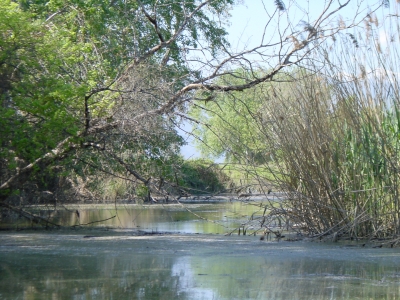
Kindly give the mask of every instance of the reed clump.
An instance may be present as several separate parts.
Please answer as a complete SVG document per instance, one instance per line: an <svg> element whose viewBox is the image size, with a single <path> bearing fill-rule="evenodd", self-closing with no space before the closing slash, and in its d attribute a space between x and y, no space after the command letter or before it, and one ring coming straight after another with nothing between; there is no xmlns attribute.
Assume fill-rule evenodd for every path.
<svg viewBox="0 0 400 300"><path fill-rule="evenodd" d="M263 123L269 123L262 130L263 138L272 150L273 168L268 166L275 175L275 184L287 192L288 199L284 203L299 224L312 236L319 237L327 236L336 238L341 237L378 239L383 238L397 239L400 233L400 183L399 179L400 167L400 95L398 63L400 56L396 49L399 42L399 37L382 45L375 40L359 40L357 48L345 39L337 39L328 51L321 50L316 56L314 61L320 61L305 68L292 69L293 81L274 85L273 90L265 94L264 118ZM386 29L386 34L390 37L390 28L398 28L393 26Z"/></svg>

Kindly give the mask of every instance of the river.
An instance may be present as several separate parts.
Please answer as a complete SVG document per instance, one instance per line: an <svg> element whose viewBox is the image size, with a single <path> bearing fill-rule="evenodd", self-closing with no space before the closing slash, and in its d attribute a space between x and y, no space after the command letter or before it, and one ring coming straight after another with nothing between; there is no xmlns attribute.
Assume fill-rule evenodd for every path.
<svg viewBox="0 0 400 300"><path fill-rule="evenodd" d="M0 299L254 299L398 299L400 295L400 250L395 248L373 248L369 244L365 247L350 241L338 243L322 243L306 241L290 242L284 240L260 240L260 235L250 235L256 228L248 228L246 236L238 235L236 230L232 235L224 235L248 220L251 215L263 214L257 203L226 202L217 204L157 205L147 206L135 205L121 206L117 209L105 206L78 206L79 218L74 207L52 215L53 220L66 222L70 225L86 224L99 219L110 219L102 223L94 223L89 226L77 226L73 229L4 231L0 232ZM137 234L138 230L146 234ZM43 210L42 215L49 213Z"/></svg>

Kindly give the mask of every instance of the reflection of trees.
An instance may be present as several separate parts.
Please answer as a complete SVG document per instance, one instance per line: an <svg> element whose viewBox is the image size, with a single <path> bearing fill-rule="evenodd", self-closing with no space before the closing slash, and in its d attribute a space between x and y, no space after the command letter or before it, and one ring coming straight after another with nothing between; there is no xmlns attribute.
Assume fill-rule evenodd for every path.
<svg viewBox="0 0 400 300"><path fill-rule="evenodd" d="M396 285L389 287L380 283L383 274L387 271L387 267L354 261L340 261L329 259L297 258L299 259L279 258L275 253L280 251L275 248L275 252L266 253L265 257L251 256L253 250L249 248L249 255L236 255L224 256L218 255L198 257L192 257L190 261L197 286L209 287L218 292L218 299L330 299L379 299L386 299L387 293L398 294ZM203 276L197 274L208 274Z"/></svg>
<svg viewBox="0 0 400 300"><path fill-rule="evenodd" d="M0 246L0 299L214 299L326 299L331 297L335 299L388 299L387 295L392 295L394 300L398 294L398 276L400 268L389 263L399 258L392 251L385 260L381 261L383 249L345 248L321 248L316 245L289 247L287 243L269 244L250 238L229 238L210 236L183 236L136 238L126 236L114 237L109 236L87 240L70 232L64 236L58 233L53 235L23 234L3 235Z"/></svg>
<svg viewBox="0 0 400 300"><path fill-rule="evenodd" d="M122 257L111 253L94 256L89 256L90 253L82 253L76 256L64 255L27 255L21 260L17 259L6 262L1 260L2 279L0 283L0 294L7 299L142 299L187 299L185 292L178 293L177 289L179 277L170 275L174 258L170 257L146 255L137 255L133 253L131 257L127 253Z"/></svg>
<svg viewBox="0 0 400 300"><path fill-rule="evenodd" d="M109 209L79 209L79 218L75 212L75 209L65 210L59 210L52 221L59 224L73 225L86 224L102 220L107 220L99 224L104 226L108 226L116 228L135 228L139 226L143 229L152 229L160 231L173 231L207 233L225 233L240 226L240 224L248 220L248 216L251 216L261 208L257 206L245 204L241 202L226 203L205 205L187 205L185 206L196 213L196 215L189 212L180 205L168 205L167 210L165 207L153 205L151 208L144 206L135 206L131 207L119 206L117 210L115 208ZM217 221L220 224L204 221L205 220ZM198 219L197 215L205 219ZM99 223L92 224L98 226Z"/></svg>

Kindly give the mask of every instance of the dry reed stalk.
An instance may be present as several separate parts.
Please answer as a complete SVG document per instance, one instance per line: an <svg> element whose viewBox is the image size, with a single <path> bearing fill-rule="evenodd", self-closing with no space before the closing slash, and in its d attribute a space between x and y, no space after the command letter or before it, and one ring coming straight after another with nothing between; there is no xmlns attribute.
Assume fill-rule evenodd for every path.
<svg viewBox="0 0 400 300"><path fill-rule="evenodd" d="M314 71L293 70L293 81L275 86L275 97L264 106L263 115L269 116L268 127L263 127L262 138L273 150L274 168L269 167L270 172L276 172L275 184L288 192L288 201L284 204L297 216L299 223L305 224L308 232L317 236L335 234L336 238L344 234L354 237L395 237L400 233L399 184L398 177L400 169L400 108L399 65L400 55L397 51L396 44L385 45L390 50L383 50L381 44L370 40L358 41L359 47L353 47L344 40L337 40L337 53L320 53L319 59L325 62L325 69L320 69L314 64ZM399 24L391 24L391 29L397 28Z"/></svg>

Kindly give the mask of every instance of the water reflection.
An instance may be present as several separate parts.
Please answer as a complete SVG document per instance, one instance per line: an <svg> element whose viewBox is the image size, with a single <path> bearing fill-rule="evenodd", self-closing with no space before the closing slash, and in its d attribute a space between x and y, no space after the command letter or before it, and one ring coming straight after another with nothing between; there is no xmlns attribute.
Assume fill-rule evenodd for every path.
<svg viewBox="0 0 400 300"><path fill-rule="evenodd" d="M263 214L263 209L262 202L221 202L223 203L205 204L186 204L183 206L178 204L158 205L120 205L115 207L111 205L93 208L93 206L79 206L71 208L54 210L42 210L38 212L42 217L47 218L54 223L69 226L79 225L114 228L137 229L153 232L209 233L218 234L222 234L228 232L237 227L242 223L247 221L249 217L255 213ZM29 226L26 220L2 220L1 226L6 227Z"/></svg>
<svg viewBox="0 0 400 300"><path fill-rule="evenodd" d="M0 299L273 299L397 299L400 295L400 253L395 249L340 248L339 246L313 243L263 242L254 237L227 237L212 235L188 235L139 237L107 232L97 233L95 238L83 238L84 232L48 233L9 233L0 235Z"/></svg>
<svg viewBox="0 0 400 300"><path fill-rule="evenodd" d="M176 205L127 206L116 210L114 209L89 209L81 211L81 217L78 219L73 216L73 220L69 220L69 224L84 224L92 222L95 220L104 220L116 215L116 217L101 223L105 226L109 226L115 228L137 228L148 231L159 232L207 233L222 234L237 227L256 211L261 209L252 203L233 202L235 203L205 204L195 204L182 206ZM64 222L64 220L59 221Z"/></svg>

